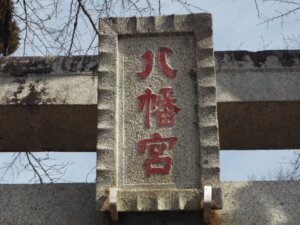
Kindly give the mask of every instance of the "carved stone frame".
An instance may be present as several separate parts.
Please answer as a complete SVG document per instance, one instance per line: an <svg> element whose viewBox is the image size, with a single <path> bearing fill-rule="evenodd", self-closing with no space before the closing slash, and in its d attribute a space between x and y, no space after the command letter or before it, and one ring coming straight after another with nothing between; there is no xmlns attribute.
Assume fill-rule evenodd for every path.
<svg viewBox="0 0 300 225"><path fill-rule="evenodd" d="M212 207L216 209L222 208L222 201L220 184L219 145L217 113L216 94L216 82L212 34L212 19L210 14L205 13L201 14L179 15L152 17L110 18L100 18L100 43L98 79L99 83L98 88L97 161L97 178L96 193L97 209L103 211L109 210L109 201L108 203L109 190L112 186L118 188L117 179L118 170L117 155L118 151L117 147L118 135L117 117L119 101L117 97L118 67L118 37L121 35L130 35L192 33L194 37L195 43L196 63L198 106L199 141L201 161L201 186L210 185L213 187L212 202ZM135 190L118 190L117 205L117 211L144 211L167 210L198 210L203 208L203 188L201 189L193 189ZM165 200L164 204L158 203Z"/></svg>

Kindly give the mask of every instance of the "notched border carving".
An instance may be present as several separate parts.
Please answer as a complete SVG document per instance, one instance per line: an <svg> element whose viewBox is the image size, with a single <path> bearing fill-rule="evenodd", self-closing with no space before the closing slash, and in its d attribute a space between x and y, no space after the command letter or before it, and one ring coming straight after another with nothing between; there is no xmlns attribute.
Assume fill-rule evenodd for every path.
<svg viewBox="0 0 300 225"><path fill-rule="evenodd" d="M100 82L98 88L98 113L100 116L103 110L112 114L110 121L106 121L111 127L98 127L98 138L97 153L98 157L97 170L97 189L96 193L97 209L102 211L109 210L105 205L106 188L117 186L116 177L118 173L116 163L117 148L115 143L117 138L118 128L116 125L117 95L116 83L118 78L117 69L118 37L124 35L141 35L183 33L193 33L195 40L196 62L195 71L197 75L198 113L200 153L201 157L201 186L208 185L213 186L213 208L218 209L222 208L222 199L219 176L220 172L219 157L219 145L216 96L216 82L212 35L212 22L211 15L207 13L200 14L180 15L149 17L115 18L100 18L100 58L105 58L105 62L111 62L108 64L101 62L99 66L99 80L106 80L105 76L110 79L114 80L104 87ZM139 190L131 191L119 190L119 202L117 205L118 211L142 211L165 210L198 210L202 208L202 189L179 189L173 190L166 189L162 190ZM161 199L165 199L165 195L171 195L170 199L178 202L178 207L173 206L177 204L164 205L160 203ZM142 202L153 201L153 207L146 207ZM102 137L107 131L111 136L108 140ZM133 199L132 204L125 203L127 197ZM199 202L188 206L182 203L194 202L193 201ZM98 123L101 124L101 118L98 118Z"/></svg>

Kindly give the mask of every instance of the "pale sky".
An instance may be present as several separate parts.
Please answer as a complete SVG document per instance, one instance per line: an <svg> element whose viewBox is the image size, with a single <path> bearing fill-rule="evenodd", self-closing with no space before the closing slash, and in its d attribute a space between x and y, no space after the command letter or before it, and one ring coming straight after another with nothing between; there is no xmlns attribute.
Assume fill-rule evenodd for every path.
<svg viewBox="0 0 300 225"><path fill-rule="evenodd" d="M214 46L216 51L243 50L253 51L277 49L287 49L283 39L288 37L297 36L299 31L299 21L300 15L295 14L288 17L283 21L278 20L267 24L259 24L263 21L258 18L256 7L253 0L213 0L205 1L195 0L198 6L213 14ZM263 176L269 178L270 174L275 172L281 167L286 168L288 161L294 157L293 151L221 151L221 180L248 180L249 176L255 176L258 180ZM57 159L62 162L67 160L74 163L70 166L64 178L66 182L86 182L86 176L92 170L87 179L90 183L95 179L95 173L96 153L51 153L52 157ZM274 15L276 10L285 10L287 6L274 4L276 5L260 5L261 13L269 16ZM177 5L164 4L162 11L163 14L185 14L188 12ZM8 176L7 180L1 183L27 183L30 178L30 174L25 173L21 173L20 176L16 176L12 180L12 176ZM9 159L11 153L1 153L0 161L0 165ZM290 43L290 48L299 47Z"/></svg>

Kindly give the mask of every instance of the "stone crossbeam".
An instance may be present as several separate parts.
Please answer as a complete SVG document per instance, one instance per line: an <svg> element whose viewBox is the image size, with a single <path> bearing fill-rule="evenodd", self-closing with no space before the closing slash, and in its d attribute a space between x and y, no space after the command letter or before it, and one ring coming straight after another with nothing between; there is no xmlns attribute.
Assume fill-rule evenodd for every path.
<svg viewBox="0 0 300 225"><path fill-rule="evenodd" d="M97 212L95 209L95 184L65 184L17 185L1 184L0 189L0 225L16 224L47 225L107 225L111 224L108 212ZM213 211L212 224L227 225L248 225L257 224L280 225L284 224L293 225L299 224L300 219L299 206L299 197L300 181L257 181L255 182L221 182L223 197L223 210ZM143 224L146 225L176 225L183 224L196 225L201 225L203 220L201 211L188 212L157 212L121 213L122 224L127 225Z"/></svg>
<svg viewBox="0 0 300 225"><path fill-rule="evenodd" d="M18 57L0 58L0 124L0 151L95 151L96 139L98 67L99 56L72 56L70 57ZM284 50L280 51L269 51L253 52L239 51L215 52L217 76L217 92L220 141L222 150L231 149L241 150L246 149L300 149L300 141L298 137L300 130L300 51L294 50Z"/></svg>

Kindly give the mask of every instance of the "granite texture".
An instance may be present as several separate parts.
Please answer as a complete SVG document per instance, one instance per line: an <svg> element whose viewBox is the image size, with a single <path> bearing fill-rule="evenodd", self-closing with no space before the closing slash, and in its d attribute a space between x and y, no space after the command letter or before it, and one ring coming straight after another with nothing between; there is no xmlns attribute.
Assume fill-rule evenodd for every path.
<svg viewBox="0 0 300 225"><path fill-rule="evenodd" d="M100 225L108 225L112 224L109 217L109 213L105 212L96 212L95 207L95 184L54 184L32 185L10 185L0 184L0 225ZM256 182L221 182L223 201L223 209L214 211L213 210L212 225L251 225L255 224L274 225L298 225L300 220L300 213L299 209L300 193L300 181L266 181L264 182L258 181ZM171 212L134 212L120 213L120 225L126 225L201 225L203 220L201 211L175 211Z"/></svg>
<svg viewBox="0 0 300 225"><path fill-rule="evenodd" d="M299 50L276 50L270 51L251 52L245 51L216 51L215 55L217 83L217 102L235 102L286 101L299 101L299 88L300 52ZM99 66L99 56L59 56L55 57L0 57L0 80L3 84L11 82L18 79L25 80L26 83L31 81L31 77L37 79L40 77L47 82L47 78L53 82L59 83L63 81L60 77L75 76L89 76L98 77L97 70ZM111 85L112 80L108 74L105 76L99 76L99 82L105 87ZM92 97L93 101L89 98L84 98L79 104L97 104ZM93 86L89 86L89 95L94 96L95 90ZM10 94L2 87L0 96L6 96ZM11 102L11 104L27 103L20 100ZM69 88L65 92L66 96L73 89ZM73 102L66 101L61 104L73 104ZM46 91L44 98L51 98ZM106 62L104 54L100 61ZM51 78L53 75L56 79ZM4 100L1 104L5 104ZM103 43L105 38L102 38Z"/></svg>
<svg viewBox="0 0 300 225"><path fill-rule="evenodd" d="M214 189L213 202L213 208L222 208L221 191L219 184L219 148L216 97L216 84L212 37L212 27L211 14L178 15L151 17L114 18L100 18L100 60L98 78L99 82L98 93L98 107L99 115L111 115L104 121L98 116L97 175L97 201L99 210L108 210L107 198L110 186L118 188L120 194L130 189L130 193L124 194L121 198L126 204L117 204L119 211L142 211L165 210L195 210L201 208L201 202L202 194L194 195L195 189L200 193L204 185L212 185ZM153 121L145 124L145 114L138 111L139 106L138 99L147 90L156 94L162 91L162 88L172 88L176 105L180 110L176 115L174 125L167 127L161 127ZM160 156L174 159L174 163L166 174L147 175L144 164L149 158L149 153L141 154L138 148L138 141L151 138L157 132L164 138L176 138L176 146ZM145 79L137 76L137 72L143 71L144 67L143 54L146 50L155 56L153 70L150 76ZM166 59L169 67L176 69L177 74L175 78L165 74L161 70L162 62L158 60L162 46L172 51ZM179 192L165 199L170 202L161 207L160 196L173 188ZM151 113L150 120L154 120Z"/></svg>
<svg viewBox="0 0 300 225"><path fill-rule="evenodd" d="M73 76L67 76L63 77L59 75L58 76L38 75L17 78L7 77L0 77L0 105L84 105L95 105L97 101L97 89L98 81L96 76L88 76L83 73L81 74L76 74Z"/></svg>
<svg viewBox="0 0 300 225"><path fill-rule="evenodd" d="M218 102L245 102L280 101L299 101L300 91L299 87L300 83L299 77L300 65L300 51L294 50L296 51L273 51L251 52L242 51L222 52L216 53L217 71Z"/></svg>
<svg viewBox="0 0 300 225"><path fill-rule="evenodd" d="M121 77L119 98L122 102L120 108L119 118L121 129L119 137L120 160L119 164L122 169L118 178L119 187L124 189L143 188L143 186L153 184L153 188L201 188L200 160L199 143L198 139L199 133L197 124L198 120L195 108L197 104L196 82L195 78L189 75L190 69L195 67L195 52L192 50L195 43L192 35L168 36L160 36L156 37L148 37L122 38L119 42L119 53L120 69L119 73ZM161 95L160 90L163 88L171 88L174 93L173 99L177 99L173 104L181 109L174 118L174 126L159 126L155 115L150 115L150 126L148 129L145 124L146 112L146 108L142 112L138 111L139 105L138 96L145 94L146 88L150 88L153 94ZM161 157L168 156L174 159L170 174L147 176L144 163L146 159L152 157L149 150L142 154L137 148L137 142L144 139L151 138L152 134L158 132L164 137L176 137L177 139L174 148L167 150ZM168 47L173 50L173 55L168 57L170 65L177 70L177 74L175 78L170 78L163 73L160 69L160 63L156 59L153 71L147 79L142 79L138 77L136 73L144 70L144 61L141 57L145 50L151 49L157 56L160 46Z"/></svg>
<svg viewBox="0 0 300 225"><path fill-rule="evenodd" d="M0 84L4 86L9 83L10 89L18 92L18 88L25 87L24 94L15 94L24 98L15 98L11 91L7 92L5 88L0 89L0 96L11 96L10 105L0 105L0 116L1 124L7 124L0 129L0 151L20 151L25 150L38 151L42 149L54 151L95 151L96 141L96 131L97 121L95 96L97 92L94 87L95 82L99 74L97 70L99 62L99 56L76 56L70 57L61 56L57 57L0 57ZM273 51L250 52L242 51L215 52L217 87L218 114L221 149L300 149L299 131L300 124L300 97L299 88L300 50L277 50ZM62 88L65 81L81 79L86 78L92 86L81 86L90 92L85 95L75 97L72 87L76 87L76 83L72 86L66 84L69 88L63 90L61 94L48 89L36 95L29 94L30 84L34 86L39 77L44 81L37 84L38 91L51 82L51 87L58 86ZM104 89L112 85L111 75L105 70L101 73L107 76L99 76L99 82ZM111 126L109 122L112 114L108 113L104 109L98 116L102 126ZM53 106L50 100L54 100L52 96L62 96L55 101L62 104ZM26 81L24 85L18 85L14 80ZM24 107L27 103L31 103L30 107ZM80 104L74 107L73 103ZM91 99L86 96L93 96Z"/></svg>
<svg viewBox="0 0 300 225"><path fill-rule="evenodd" d="M7 76L17 78L23 77L24 78L35 75L45 75L50 76L60 74L60 76L72 76L79 73L92 73L97 70L98 66L98 56L88 56L58 56L36 57L0 57L0 73L1 77Z"/></svg>
<svg viewBox="0 0 300 225"><path fill-rule="evenodd" d="M7 106L0 106L0 152L33 151L31 152L52 151L75 152L95 152L96 141L97 139L96 133L97 109L94 105L87 105L83 106L79 105L48 105L30 106L11 105Z"/></svg>

